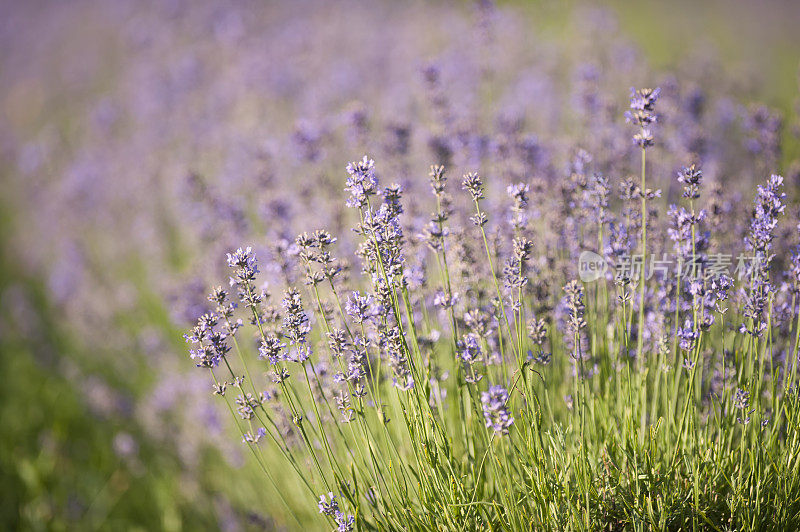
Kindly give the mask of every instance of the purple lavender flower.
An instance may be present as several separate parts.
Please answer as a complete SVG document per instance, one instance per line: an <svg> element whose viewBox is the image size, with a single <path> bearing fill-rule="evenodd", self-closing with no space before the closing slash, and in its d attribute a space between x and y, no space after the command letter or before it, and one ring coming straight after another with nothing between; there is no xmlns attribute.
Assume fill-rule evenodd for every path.
<svg viewBox="0 0 800 532"><path fill-rule="evenodd" d="M471 194L473 201L478 201L484 198L483 189L483 182L481 178L477 173L472 172L464 175L462 181L462 187Z"/></svg>
<svg viewBox="0 0 800 532"><path fill-rule="evenodd" d="M373 307L373 299L371 295L367 294L362 295L357 291L352 291L345 304L345 310L354 322L360 324L372 318L374 314Z"/></svg>
<svg viewBox="0 0 800 532"><path fill-rule="evenodd" d="M684 184L684 188L683 197L691 199L696 199L700 197L699 191L702 178L702 172L695 164L691 164L690 166L682 168L678 173L677 180Z"/></svg>
<svg viewBox="0 0 800 532"><path fill-rule="evenodd" d="M377 191L378 183L374 168L374 161L365 155L361 161L356 162L352 162L345 168L349 176L346 181L346 190L352 195L346 204L350 207L362 207L366 205L370 196L374 195Z"/></svg>
<svg viewBox="0 0 800 532"><path fill-rule="evenodd" d="M539 346L543 345L547 336L547 322L543 319L537 319L533 318L527 321L527 326L528 336L534 344Z"/></svg>
<svg viewBox="0 0 800 532"><path fill-rule="evenodd" d="M577 335L586 326L586 322L584 318L584 312L585 308L583 300L583 288L579 281L573 280L563 287L566 294L567 323L568 331L573 335Z"/></svg>
<svg viewBox="0 0 800 532"><path fill-rule="evenodd" d="M443 290L438 290L434 296L433 302L434 306L439 307L443 309L450 309L458 302L459 296L458 294L449 294Z"/></svg>
<svg viewBox="0 0 800 532"><path fill-rule="evenodd" d="M337 527L336 532L351 532L354 528L355 524L355 520L354 516L345 514L341 512L337 511L334 516Z"/></svg>
<svg viewBox="0 0 800 532"><path fill-rule="evenodd" d="M528 218L526 211L528 204L528 195L530 188L528 184L522 183L511 184L507 188L507 192L513 201L511 209L511 217L510 221L514 229L518 230L526 225Z"/></svg>
<svg viewBox="0 0 800 532"><path fill-rule="evenodd" d="M678 328L677 333L679 340L679 346L684 351L692 351L699 336L699 332L693 325L691 321L687 319L684 324L684 327Z"/></svg>
<svg viewBox="0 0 800 532"><path fill-rule="evenodd" d="M321 495L318 504L319 513L326 515L333 516L340 511L339 507L338 502L335 495L330 491L327 495L327 499L325 494Z"/></svg>
<svg viewBox="0 0 800 532"><path fill-rule="evenodd" d="M266 429L260 426L257 430L255 435L249 432L244 432L242 442L245 443L252 443L254 444L260 442L260 440L266 436Z"/></svg>
<svg viewBox="0 0 800 532"><path fill-rule="evenodd" d="M393 373L393 382L395 386L404 391L410 390L414 385L414 381L409 366L409 362L406 353L405 343L400 329L396 326L379 328L379 345L381 349L386 355Z"/></svg>
<svg viewBox="0 0 800 532"><path fill-rule="evenodd" d="M228 343L228 336L224 331L215 330L218 323L218 315L211 313L207 313L202 315L198 318L197 325L188 333L184 335L185 340L197 346L189 351L191 357L196 363L197 367L210 368L216 368L220 361L230 350L230 346Z"/></svg>
<svg viewBox="0 0 800 532"><path fill-rule="evenodd" d="M745 241L748 249L753 251L760 267L762 273L767 273L772 257L771 252L774 233L778 223L778 216L784 212L785 208L784 202L786 194L780 191L783 185L783 177L773 174L767 182L766 186L758 185L754 213L751 223L750 231Z"/></svg>
<svg viewBox="0 0 800 532"><path fill-rule="evenodd" d="M482 392L481 397L482 406L487 428L492 428L496 434L503 435L509 434L509 429L514 424L514 419L510 414L507 404L509 397L507 390L498 384L490 387L488 391Z"/></svg>
<svg viewBox="0 0 800 532"><path fill-rule="evenodd" d="M246 249L238 248L235 252L227 254L227 260L228 266L234 269L234 276L230 281L231 286L244 284L255 281L255 277L259 272L257 265L257 261L251 247L247 247Z"/></svg>
<svg viewBox="0 0 800 532"><path fill-rule="evenodd" d="M280 359L280 352L285 346L285 344L281 343L277 336L273 334L270 334L263 339L259 347L259 358L268 360L271 365L276 365Z"/></svg>
<svg viewBox="0 0 800 532"><path fill-rule="evenodd" d="M299 292L294 288L289 287L286 291L283 301L284 310L283 331L284 336L289 339L289 344L294 347L294 351L290 359L299 363L305 362L311 354L311 350L307 343L307 336L310 331L309 319L303 308L301 298Z"/></svg>
<svg viewBox="0 0 800 532"><path fill-rule="evenodd" d="M746 295L744 309L744 315L750 322L741 324L739 331L759 338L768 325L763 318L764 309L770 293L774 291L769 279L769 269L773 258L772 246L775 230L778 224L778 217L785 209L784 201L786 196L781 190L783 183L783 178L778 175L772 174L765 186L758 186L754 212L749 233L745 240L748 249L753 250L754 260L749 291Z"/></svg>
<svg viewBox="0 0 800 532"><path fill-rule="evenodd" d="M660 94L660 88L652 89L646 88L637 90L631 87L630 107L632 111L626 111L625 116L627 122L640 126L639 132L634 135L633 139L634 143L644 149L654 145L654 139L649 126L657 121L657 116L654 112L655 108L655 104Z"/></svg>
<svg viewBox="0 0 800 532"><path fill-rule="evenodd" d="M512 311L518 312L521 308L522 303L521 298L521 289L527 285L529 280L527 274L527 264L533 245L531 241L525 238L515 238L513 241L513 253L507 260L503 270L503 284L510 298Z"/></svg>
<svg viewBox="0 0 800 532"><path fill-rule="evenodd" d="M245 249L239 248L234 252L227 254L227 260L228 266L234 270L234 275L230 279L230 286L237 286L239 298L247 308L255 309L263 300L263 294L255 292L255 279L259 271L256 258L250 246Z"/></svg>
<svg viewBox="0 0 800 532"><path fill-rule="evenodd" d="M461 340L457 342L458 352L456 356L461 361L465 368L465 380L469 383L475 383L481 380L482 376L476 372L476 365L483 360L483 354L479 338L475 333L468 333L463 336Z"/></svg>

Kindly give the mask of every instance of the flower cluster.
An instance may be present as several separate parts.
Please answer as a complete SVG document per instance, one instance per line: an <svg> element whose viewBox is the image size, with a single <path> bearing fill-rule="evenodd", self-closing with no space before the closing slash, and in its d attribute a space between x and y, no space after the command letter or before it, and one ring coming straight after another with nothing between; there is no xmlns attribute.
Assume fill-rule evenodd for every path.
<svg viewBox="0 0 800 532"><path fill-rule="evenodd" d="M495 385L490 387L488 391L482 392L481 397L482 406L487 428L491 428L497 435L505 435L509 434L509 429L514 424L514 419L511 415L507 405L509 398L508 390L499 385Z"/></svg>
<svg viewBox="0 0 800 532"><path fill-rule="evenodd" d="M661 88L650 89L650 88L637 89L631 88L630 103L630 111L626 111L625 115L626 121L640 127L640 130L634 136L632 141L643 149L645 149L654 145L654 139L650 128L652 124L656 122L658 117L655 113L655 105L661 93Z"/></svg>

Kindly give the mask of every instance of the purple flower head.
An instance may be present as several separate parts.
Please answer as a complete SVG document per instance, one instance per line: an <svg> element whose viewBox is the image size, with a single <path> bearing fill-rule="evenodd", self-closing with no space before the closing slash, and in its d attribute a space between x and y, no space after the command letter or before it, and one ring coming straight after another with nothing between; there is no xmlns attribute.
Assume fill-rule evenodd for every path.
<svg viewBox="0 0 800 532"><path fill-rule="evenodd" d="M585 308L583 300L583 287L579 281L574 280L563 287L566 294L565 299L567 314L567 324L569 332L574 335L586 326L586 322L584 318L584 312Z"/></svg>
<svg viewBox="0 0 800 532"><path fill-rule="evenodd" d="M337 527L336 532L350 532L354 529L355 521L354 516L337 511L334 516Z"/></svg>
<svg viewBox="0 0 800 532"><path fill-rule="evenodd" d="M477 201L484 198L483 189L483 182L481 177L476 172L471 172L464 175L462 179L462 187L471 194L473 201Z"/></svg>
<svg viewBox="0 0 800 532"><path fill-rule="evenodd" d="M336 513L340 511L339 508L338 502L335 495L331 492L329 492L327 498L325 494L321 495L318 504L319 513L326 515L332 516Z"/></svg>
<svg viewBox="0 0 800 532"><path fill-rule="evenodd" d="M645 88L637 90L631 87L630 106L631 110L625 113L626 121L640 127L640 131L634 135L633 139L634 143L644 149L654 144L654 139L649 126L657 121L657 116L654 112L655 108L655 104L660 94L660 88L652 89Z"/></svg>
<svg viewBox="0 0 800 532"><path fill-rule="evenodd" d="M778 223L778 216L784 212L785 208L784 202L786 194L780 191L783 185L783 177L773 174L769 179L765 187L759 184L755 201L754 214L751 223L750 231L745 241L748 249L752 250L759 261L761 272L766 277L772 257L771 252L774 233Z"/></svg>
<svg viewBox="0 0 800 532"><path fill-rule="evenodd" d="M307 336L311 329L308 316L303 309L302 302L299 292L294 288L291 287L286 290L283 302L284 311L283 330L284 336L289 339L289 344L295 347L295 352L291 358L293 360L301 363L308 359L311 351L307 344Z"/></svg>
<svg viewBox="0 0 800 532"><path fill-rule="evenodd" d="M412 376L406 351L405 341L401 331L396 325L392 327L383 327L378 331L379 337L379 346L382 352L386 355L389 365L393 372L393 382L395 386L404 391L410 390L414 385L414 381Z"/></svg>
<svg viewBox="0 0 800 532"><path fill-rule="evenodd" d="M684 189L683 196L692 199L696 199L700 196L699 191L702 180L702 172L695 164L691 164L690 166L682 168L678 173L677 177L678 181L684 184Z"/></svg>
<svg viewBox="0 0 800 532"><path fill-rule="evenodd" d="M234 269L234 276L230 280L230 286L246 284L255 280L255 277L259 272L257 265L257 260L250 246L245 249L239 248L234 252L227 254L227 262L229 267Z"/></svg>
<svg viewBox="0 0 800 532"><path fill-rule="evenodd" d="M261 439L265 437L267 433L265 428L259 427L254 435L249 432L245 432L243 436L242 443L258 443Z"/></svg>
<svg viewBox="0 0 800 532"><path fill-rule="evenodd" d="M210 346L204 345L189 351L191 359L195 361L197 367L206 368L215 368L219 362L219 357Z"/></svg>
<svg viewBox="0 0 800 532"><path fill-rule="evenodd" d="M740 388L738 388L734 394L733 399L733 403L734 407L741 410L746 410L749 406L750 392Z"/></svg>
<svg viewBox="0 0 800 532"><path fill-rule="evenodd" d="M473 333L469 333L463 336L461 340L457 342L458 352L456 356L463 364L465 368L465 380L469 383L475 383L481 380L482 376L476 372L475 365L483 359L483 355L478 336Z"/></svg>
<svg viewBox="0 0 800 532"><path fill-rule="evenodd" d="M440 196L444 193L444 191L447 179L445 175L445 167L441 165L434 165L430 167L429 177L430 175L430 184L435 195Z"/></svg>
<svg viewBox="0 0 800 532"><path fill-rule="evenodd" d="M268 360L270 364L275 365L280 359L280 352L285 346L285 344L281 343L277 336L272 333L263 339L259 348L259 358Z"/></svg>
<svg viewBox="0 0 800 532"><path fill-rule="evenodd" d="M635 111L640 111L653 112L655 109L655 104L661 93L661 89L659 88L652 89L648 88L636 89L632 87L630 90L630 108Z"/></svg>
<svg viewBox="0 0 800 532"><path fill-rule="evenodd" d="M184 335L185 340L197 346L189 351L191 359L193 359L198 367L209 368L213 368L217 366L219 362L231 349L228 340L229 336L225 332L215 329L219 321L218 315L212 313L207 313L202 315L198 318L196 326L188 333Z"/></svg>
<svg viewBox="0 0 800 532"><path fill-rule="evenodd" d="M467 365L472 365L481 360L482 350L479 341L479 337L473 333L469 333L464 335L458 343L459 352L457 357Z"/></svg>
<svg viewBox="0 0 800 532"><path fill-rule="evenodd" d="M457 304L459 299L459 294L449 294L443 290L439 290L435 293L433 302L434 306L439 307L443 309L447 309L451 308Z"/></svg>
<svg viewBox="0 0 800 532"><path fill-rule="evenodd" d="M687 319L684 324L684 327L678 328L677 333L680 348L685 351L690 351L694 349L696 341L699 336L699 331L695 330L691 321Z"/></svg>
<svg viewBox="0 0 800 532"><path fill-rule="evenodd" d="M609 179L601 174L595 172L590 179L589 186L585 192L585 204L593 216L593 221L599 226L609 221L609 216L607 212L609 204L609 197L611 190Z"/></svg>
<svg viewBox="0 0 800 532"><path fill-rule="evenodd" d="M374 168L374 161L365 155L361 161L351 163L347 165L346 170L349 176L346 181L346 189L351 195L347 202L348 207L362 207L366 205L369 197L377 193L378 182Z"/></svg>
<svg viewBox="0 0 800 532"><path fill-rule="evenodd" d="M547 322L543 319L539 319L531 318L527 323L528 336L534 344L540 346L544 344L547 336Z"/></svg>
<svg viewBox="0 0 800 532"><path fill-rule="evenodd" d="M255 285L255 280L256 276L259 272L257 265L257 260L250 246L245 249L239 248L234 252L227 254L227 260L228 266L234 270L233 275L230 279L230 286L237 286L239 299L244 303L245 307L255 309L264 298L264 294L256 290Z"/></svg>
<svg viewBox="0 0 800 532"><path fill-rule="evenodd" d="M362 295L357 291L353 291L348 297L345 306L345 311L356 323L360 324L372 318L375 314L374 310L373 297L369 294Z"/></svg>
<svg viewBox="0 0 800 532"><path fill-rule="evenodd" d="M692 239L692 227L695 227L705 220L706 216L706 212L702 210L693 215L685 208L674 205L670 205L668 209L667 215L670 221L670 225L667 231L669 237L673 242L673 247L676 253L683 263L687 263L692 260L694 250L695 253L701 245L697 243L702 241L702 236L696 235L695 245L693 250Z"/></svg>
<svg viewBox="0 0 800 532"><path fill-rule="evenodd" d="M516 207L522 208L527 206L528 202L529 185L524 183L515 183L508 186L506 190L509 197L513 200Z"/></svg>
<svg viewBox="0 0 800 532"><path fill-rule="evenodd" d="M499 385L494 385L480 395L487 428L492 428L496 434L503 435L509 434L509 428L514 424L514 418L511 417L507 403L509 397L506 389Z"/></svg>
<svg viewBox="0 0 800 532"><path fill-rule="evenodd" d="M633 143L642 148L650 147L654 145L654 137L650 129L646 128L642 128L640 132L636 133L633 137Z"/></svg>
<svg viewBox="0 0 800 532"><path fill-rule="evenodd" d="M348 342L345 330L340 329L334 329L327 333L328 341L328 345L332 358L337 358L344 355L348 347Z"/></svg>
<svg viewBox="0 0 800 532"><path fill-rule="evenodd" d="M722 274L711 280L711 287L710 291L713 295L714 300L719 301L724 301L728 299L730 289L734 287L734 282L732 278L726 274Z"/></svg>
<svg viewBox="0 0 800 532"><path fill-rule="evenodd" d="M388 219L395 219L399 214L403 213L402 200L403 189L401 185L395 183L383 189L383 200L382 207L384 206L385 212L384 216Z"/></svg>
<svg viewBox="0 0 800 532"><path fill-rule="evenodd" d="M526 225L528 218L526 211L528 204L528 193L530 188L528 184L522 183L517 183L507 186L507 192L513 201L511 208L510 222L515 229L520 229Z"/></svg>

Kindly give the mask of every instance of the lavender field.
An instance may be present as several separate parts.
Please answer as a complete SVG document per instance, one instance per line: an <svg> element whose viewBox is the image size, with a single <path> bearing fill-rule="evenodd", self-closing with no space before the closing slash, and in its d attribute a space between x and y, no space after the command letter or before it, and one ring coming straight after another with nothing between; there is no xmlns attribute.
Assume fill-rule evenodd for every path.
<svg viewBox="0 0 800 532"><path fill-rule="evenodd" d="M391 2L129 1L0 2L0 354L0 530L302 530L371 531L672 530L799 530L800 524L800 39L800 5L786 0L688 2Z"/></svg>

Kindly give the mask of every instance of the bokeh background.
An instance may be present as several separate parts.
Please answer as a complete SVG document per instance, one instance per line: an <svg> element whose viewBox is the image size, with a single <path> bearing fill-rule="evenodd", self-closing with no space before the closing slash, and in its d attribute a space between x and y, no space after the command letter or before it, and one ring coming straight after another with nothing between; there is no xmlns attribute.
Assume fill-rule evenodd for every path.
<svg viewBox="0 0 800 532"><path fill-rule="evenodd" d="M0 3L0 466L0 528L34 530L115 530L282 529L288 521L270 486L264 486L211 394L205 376L194 373L180 334L203 308L206 286L223 274L223 252L247 243L273 251L300 231L326 227L338 234L347 232L341 213L344 164L367 152L388 161L385 173L424 180L429 165L455 151L442 144L441 124L469 121L497 136L512 125L528 136L532 155L560 159L559 140L581 137L582 124L572 111L595 92L614 98L589 102L623 122L621 112L630 86L675 85L714 105L708 128L755 121L781 140L758 138L719 151L754 151L763 165L786 176L792 197L800 183L798 114L800 47L800 3L789 1L500 2L496 7L465 2L181 1L4 1ZM471 160L453 159L455 169L470 167ZM754 179L766 168L752 167ZM317 511L311 500L305 514Z"/></svg>

